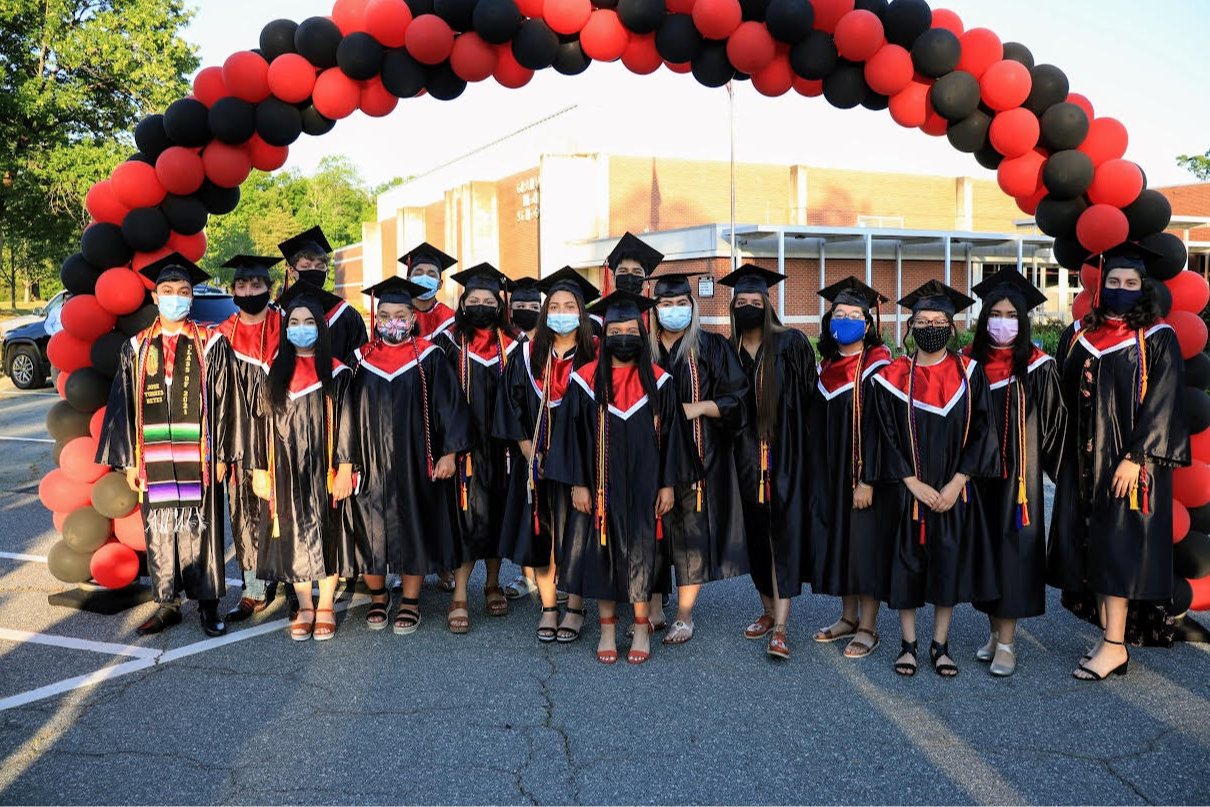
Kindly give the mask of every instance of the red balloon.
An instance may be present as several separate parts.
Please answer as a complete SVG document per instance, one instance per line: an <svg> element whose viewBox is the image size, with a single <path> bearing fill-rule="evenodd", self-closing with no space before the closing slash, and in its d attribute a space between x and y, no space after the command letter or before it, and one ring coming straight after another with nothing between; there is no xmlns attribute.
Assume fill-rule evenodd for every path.
<svg viewBox="0 0 1210 807"><path fill-rule="evenodd" d="M368 0L336 0L332 10L331 18L346 36L351 33L365 30L364 14Z"/></svg>
<svg viewBox="0 0 1210 807"><path fill-rule="evenodd" d="M935 9L932 13L931 28L943 28L950 31L960 38L965 31L964 24L957 13L948 9Z"/></svg>
<svg viewBox="0 0 1210 807"><path fill-rule="evenodd" d="M693 22L699 31L705 38L719 40L726 39L742 23L742 10L739 0L696 0L692 13ZM816 27L819 27L819 6L816 5Z"/></svg>
<svg viewBox="0 0 1210 807"><path fill-rule="evenodd" d="M864 9L857 9L848 12L841 17L835 28L834 38L838 53L843 58L856 62L864 62L876 53L886 42L883 25L880 18L872 12Z"/></svg>
<svg viewBox="0 0 1210 807"><path fill-rule="evenodd" d="M269 66L266 76L267 85L273 96L288 103L297 104L309 99L316 83L317 73L316 68L304 57L294 52L276 57Z"/></svg>
<svg viewBox="0 0 1210 807"><path fill-rule="evenodd" d="M156 206L165 198L166 192L159 181L154 167L138 160L120 163L111 174L111 187L118 202L130 209Z"/></svg>
<svg viewBox="0 0 1210 807"><path fill-rule="evenodd" d="M245 146L253 168L261 171L270 172L276 170L284 165L288 158L289 150L288 146L273 146L267 143L255 133Z"/></svg>
<svg viewBox="0 0 1210 807"><path fill-rule="evenodd" d="M52 336L47 344L47 356L53 366L64 373L69 373L77 369L90 366L91 362L90 355L91 345L94 340L86 340L76 336L66 330L62 330Z"/></svg>
<svg viewBox="0 0 1210 807"><path fill-rule="evenodd" d="M1020 156L1002 161L998 169L998 182L1003 192L1016 197L1030 197L1042 186L1042 170L1046 160L1034 150Z"/></svg>
<svg viewBox="0 0 1210 807"><path fill-rule="evenodd" d="M655 46L655 34L632 34L621 58L623 63L631 72L641 75L645 75L655 72L664 63Z"/></svg>
<svg viewBox="0 0 1210 807"><path fill-rule="evenodd" d="M94 184L86 194L85 203L86 210L95 221L115 224L119 224L131 210L116 199L110 179L105 179Z"/></svg>
<svg viewBox="0 0 1210 807"><path fill-rule="evenodd" d="M812 4L814 9L814 29L831 34L836 31L839 21L847 14L853 11L855 7L855 0L813 0Z"/></svg>
<svg viewBox="0 0 1210 807"><path fill-rule="evenodd" d="M974 28L960 35L961 56L957 69L970 73L980 79L986 70L1003 59L1003 47L1000 39L994 32L985 28Z"/></svg>
<svg viewBox="0 0 1210 807"><path fill-rule="evenodd" d="M1077 237L1082 246L1093 254L1099 254L1126 241L1129 234L1129 223L1124 213L1118 208L1103 204L1097 204L1091 206L1082 213L1077 223Z"/></svg>
<svg viewBox="0 0 1210 807"><path fill-rule="evenodd" d="M1079 275L1081 286L1085 289L1094 289L1098 288L1100 283L1101 271L1099 267L1092 264L1086 263L1081 266Z"/></svg>
<svg viewBox="0 0 1210 807"><path fill-rule="evenodd" d="M523 16L529 18L542 18L544 4L543 0L518 0L517 5Z"/></svg>
<svg viewBox="0 0 1210 807"><path fill-rule="evenodd" d="M70 513L52 512L52 522L56 531L62 533L65 520Z"/></svg>
<svg viewBox="0 0 1210 807"><path fill-rule="evenodd" d="M1114 118L1096 118L1091 121L1088 135L1077 149L1091 158L1095 168L1110 160L1120 158L1125 154L1129 140L1127 131L1124 125Z"/></svg>
<svg viewBox="0 0 1210 807"><path fill-rule="evenodd" d="M497 62L493 77L501 86L514 89L524 86L533 78L534 71L524 67L517 62L512 52L510 44L506 43L497 46Z"/></svg>
<svg viewBox="0 0 1210 807"><path fill-rule="evenodd" d="M207 238L204 231L193 235L184 235L174 232L170 236L168 246L192 262L199 262L206 252L207 244Z"/></svg>
<svg viewBox="0 0 1210 807"><path fill-rule="evenodd" d="M1181 350L1182 358L1189 359L1196 355L1207 346L1207 326L1198 314L1192 312L1180 310L1172 310L1166 319L1175 331Z"/></svg>
<svg viewBox="0 0 1210 807"><path fill-rule="evenodd" d="M930 101L926 101L928 114L924 123L919 128L925 133L934 137L941 137L945 135L948 129L949 121L936 112L933 108Z"/></svg>
<svg viewBox="0 0 1210 807"><path fill-rule="evenodd" d="M726 51L731 64L738 70L751 75L761 70L771 62L776 54L775 41L762 22L748 21L740 24L727 40Z"/></svg>
<svg viewBox="0 0 1210 807"><path fill-rule="evenodd" d="M1087 192L1090 200L1095 204L1106 204L1121 208L1127 206L1136 200L1143 189L1144 181L1141 169L1133 162L1123 159L1112 159L1104 162L1096 169L1093 181Z"/></svg>
<svg viewBox="0 0 1210 807"><path fill-rule="evenodd" d="M1091 292L1087 290L1079 292L1073 301L1072 310L1073 320L1081 320L1091 311Z"/></svg>
<svg viewBox="0 0 1210 807"><path fill-rule="evenodd" d="M904 89L889 98L889 111L894 121L905 128L914 128L924 125L932 108L928 101L928 95L933 82L928 80L914 78Z"/></svg>
<svg viewBox="0 0 1210 807"><path fill-rule="evenodd" d="M592 13L593 7L590 0L544 0L542 10L542 17L550 28L559 34L569 35L577 33L583 29Z"/></svg>
<svg viewBox="0 0 1210 807"><path fill-rule="evenodd" d="M1020 157L1035 148L1040 137L1040 125L1038 117L1027 109L1018 107L998 113L991 123L989 135L993 148L1006 158Z"/></svg>
<svg viewBox="0 0 1210 807"><path fill-rule="evenodd" d="M1204 611L1210 609L1210 575L1197 580L1188 580L1193 591L1193 596L1191 601L1190 610L1195 611Z"/></svg>
<svg viewBox="0 0 1210 807"><path fill-rule="evenodd" d="M59 466L67 477L74 481L89 484L94 482L109 471L109 467L93 462L98 448L96 440L90 436L81 436L70 441L61 450Z"/></svg>
<svg viewBox="0 0 1210 807"><path fill-rule="evenodd" d="M408 27L405 38L406 47L411 56L423 64L436 65L447 59L452 50L454 42L454 34L448 23L435 14L424 14L415 18ZM320 78L321 82L332 71L328 70ZM320 109L321 114L332 118Z"/></svg>
<svg viewBox="0 0 1210 807"><path fill-rule="evenodd" d="M497 58L495 46L486 42L475 32L467 32L458 36L455 40L450 57L450 63L454 73L467 82L476 82L484 80L492 75L495 69Z"/></svg>
<svg viewBox="0 0 1210 807"><path fill-rule="evenodd" d="M1186 507L1174 498L1173 503L1173 542L1177 543L1188 535L1191 525L1190 516Z"/></svg>
<svg viewBox="0 0 1210 807"><path fill-rule="evenodd" d="M1069 93L1066 102L1075 104L1083 109L1091 122L1095 117L1094 108L1089 99L1084 95L1077 93Z"/></svg>
<svg viewBox="0 0 1210 807"><path fill-rule="evenodd" d="M1210 462L1210 428L1190 436L1191 452L1193 459L1203 462Z"/></svg>
<svg viewBox="0 0 1210 807"><path fill-rule="evenodd" d="M397 107L399 98L390 93L383 85L380 77L376 76L372 79L362 82L359 105L360 109L369 117L378 118L386 117Z"/></svg>
<svg viewBox="0 0 1210 807"><path fill-rule="evenodd" d="M74 510L91 504L91 484L78 482L67 476L62 469L53 469L39 482L39 498L43 505L52 511L70 514Z"/></svg>
<svg viewBox="0 0 1210 807"><path fill-rule="evenodd" d="M1173 278L1165 282L1172 294L1174 310L1188 311L1198 315L1210 301L1210 286L1200 273L1186 270L1180 272Z"/></svg>
<svg viewBox="0 0 1210 807"><path fill-rule="evenodd" d="M193 96L209 108L217 101L232 94L225 83L223 77L223 68L218 66L211 66L200 70L193 82Z"/></svg>
<svg viewBox="0 0 1210 807"><path fill-rule="evenodd" d="M205 179L205 171L201 156L193 149L178 146L174 146L165 150L156 161L155 168L156 175L164 189L169 193L180 195L190 195L201 187Z"/></svg>
<svg viewBox="0 0 1210 807"><path fill-rule="evenodd" d="M687 14L691 14L696 0L666 0L666 9L669 14L678 13Z"/></svg>
<svg viewBox="0 0 1210 807"><path fill-rule="evenodd" d="M384 46L390 48L404 47L406 39L406 31L413 18L411 11L404 0L371 0L366 4L363 19L365 30Z"/></svg>
<svg viewBox="0 0 1210 807"><path fill-rule="evenodd" d="M152 252L137 252L133 257L130 268L136 273L159 260L172 254L173 250L166 246ZM140 279L144 282L148 289L151 282L141 275L139 275Z"/></svg>
<svg viewBox="0 0 1210 807"><path fill-rule="evenodd" d="M1030 197L1016 197L1015 200L1019 208L1028 215L1034 215L1040 202L1048 193L1047 189L1043 186Z"/></svg>
<svg viewBox="0 0 1210 807"><path fill-rule="evenodd" d="M670 71L679 74L687 74L691 72L692 66L692 62L676 63L669 62L665 60L664 64Z"/></svg>
<svg viewBox="0 0 1210 807"><path fill-rule="evenodd" d="M313 91L313 102L318 112L329 119L336 120L346 118L356 110L360 101L360 84L347 76L337 68L330 68L319 75Z"/></svg>
<svg viewBox="0 0 1210 807"><path fill-rule="evenodd" d="M105 412L105 407L94 412L90 420L90 427L89 425L90 435L94 441L99 441L104 420Z"/></svg>
<svg viewBox="0 0 1210 807"><path fill-rule="evenodd" d="M132 313L142 306L146 292L146 288L140 275L133 271L124 267L115 267L102 273L96 283L95 294L100 305L113 315L120 316Z"/></svg>
<svg viewBox="0 0 1210 807"><path fill-rule="evenodd" d="M146 551L145 528L141 509L136 507L130 514L113 522L115 536L120 543L136 551Z"/></svg>
<svg viewBox="0 0 1210 807"><path fill-rule="evenodd" d="M104 545L93 553L90 563L90 571L94 580L106 587L112 589L122 588L134 581L138 574L140 564L138 555L134 550L120 542L113 542Z"/></svg>
<svg viewBox="0 0 1210 807"><path fill-rule="evenodd" d="M910 52L898 44L885 44L872 56L867 60L864 69L864 76L867 83L874 92L890 97L899 93L911 83L914 75L914 69Z"/></svg>
<svg viewBox="0 0 1210 807"><path fill-rule="evenodd" d="M271 93L268 81L268 62L260 55L251 51L241 51L230 55L224 63L222 70L223 81L234 96L250 103L258 103L269 97Z"/></svg>
<svg viewBox="0 0 1210 807"><path fill-rule="evenodd" d="M616 12L610 9L595 9L580 33L580 41L582 49L588 57L597 61L610 62L619 59L624 52L629 40L629 33L620 20Z"/></svg>
<svg viewBox="0 0 1210 807"><path fill-rule="evenodd" d="M116 317L101 306L96 296L89 294L72 296L63 306L61 313L61 321L64 328L75 336L85 341L92 342L112 329L116 323Z"/></svg>
<svg viewBox="0 0 1210 807"><path fill-rule="evenodd" d="M1189 509L1194 509L1210 503L1210 465L1199 461L1193 461L1190 466L1176 468L1173 472L1173 485L1174 497Z"/></svg>
<svg viewBox="0 0 1210 807"><path fill-rule="evenodd" d="M216 185L226 188L238 187L248 176L251 170L251 162L248 153L242 148L213 140L202 152L202 159L207 177Z"/></svg>
<svg viewBox="0 0 1210 807"><path fill-rule="evenodd" d="M822 80L810 80L802 78L796 75L793 83L793 87L796 92L805 97L813 98L822 96L823 92L823 84Z"/></svg>
<svg viewBox="0 0 1210 807"><path fill-rule="evenodd" d="M1020 107L1029 96L1032 86L1032 79L1028 68L1018 61L1002 60L988 67L980 80L981 94L984 101L994 110L1005 111Z"/></svg>
<svg viewBox="0 0 1210 807"><path fill-rule="evenodd" d="M752 83L754 88L763 95L770 97L776 97L785 94L791 90L795 77L787 55L778 54L770 64L762 70L752 75Z"/></svg>

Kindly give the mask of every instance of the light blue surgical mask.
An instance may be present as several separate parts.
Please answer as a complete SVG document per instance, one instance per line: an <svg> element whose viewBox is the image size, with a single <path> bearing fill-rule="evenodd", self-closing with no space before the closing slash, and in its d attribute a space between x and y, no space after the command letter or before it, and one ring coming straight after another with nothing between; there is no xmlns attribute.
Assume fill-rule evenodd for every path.
<svg viewBox="0 0 1210 807"><path fill-rule="evenodd" d="M679 332L684 330L690 325L692 318L692 309L690 305L679 305L675 306L656 308L660 324L664 329L673 332Z"/></svg>
<svg viewBox="0 0 1210 807"><path fill-rule="evenodd" d="M287 340L298 348L307 349L311 348L316 343L318 336L318 329L316 325L289 325L286 330Z"/></svg>
<svg viewBox="0 0 1210 807"><path fill-rule="evenodd" d="M191 308L192 298L187 296L177 295L159 295L157 305L160 315L172 322L181 321L187 316Z"/></svg>
<svg viewBox="0 0 1210 807"><path fill-rule="evenodd" d="M430 290L424 294L417 296L423 300L434 299L440 286L440 281L426 274L418 274L409 279L414 283Z"/></svg>
<svg viewBox="0 0 1210 807"><path fill-rule="evenodd" d="M547 324L553 332L559 335L567 335L573 332L579 327L580 317L579 313L556 313L547 315Z"/></svg>

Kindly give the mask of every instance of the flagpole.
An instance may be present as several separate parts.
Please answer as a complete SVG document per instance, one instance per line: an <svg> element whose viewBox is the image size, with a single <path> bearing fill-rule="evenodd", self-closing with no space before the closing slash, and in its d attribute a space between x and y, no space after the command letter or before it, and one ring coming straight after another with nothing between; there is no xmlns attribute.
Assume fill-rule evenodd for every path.
<svg viewBox="0 0 1210 807"><path fill-rule="evenodd" d="M730 261L732 272L737 267L736 226L736 181L735 148L734 81L728 81L727 85L729 113L730 135Z"/></svg>

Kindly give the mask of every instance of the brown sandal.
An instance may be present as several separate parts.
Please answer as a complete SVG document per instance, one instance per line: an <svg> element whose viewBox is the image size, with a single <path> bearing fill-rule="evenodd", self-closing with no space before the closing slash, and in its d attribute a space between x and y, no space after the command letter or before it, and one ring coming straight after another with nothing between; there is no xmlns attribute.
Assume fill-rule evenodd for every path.
<svg viewBox="0 0 1210 807"><path fill-rule="evenodd" d="M508 611L508 603L507 598L502 587L498 586L485 587L484 591L487 612L489 616L500 617L507 615Z"/></svg>
<svg viewBox="0 0 1210 807"><path fill-rule="evenodd" d="M292 640L297 641L305 641L311 638L315 624L314 609L310 608L304 609L300 608L297 615L291 623L289 633ZM311 613L312 617L308 620L302 619L303 614Z"/></svg>
<svg viewBox="0 0 1210 807"><path fill-rule="evenodd" d="M776 625L770 633L767 648L767 654L772 657L779 659L787 660L791 657L786 636L786 625Z"/></svg>
<svg viewBox="0 0 1210 807"><path fill-rule="evenodd" d="M818 643L828 643L836 641L843 638L849 638L855 636L859 624L846 618L841 617L836 624L848 626L848 631L834 633L831 626L817 630L813 636L813 640Z"/></svg>
<svg viewBox="0 0 1210 807"><path fill-rule="evenodd" d="M770 615L766 613L753 623L746 628L744 634L745 638L753 640L763 638L775 624L774 618Z"/></svg>
<svg viewBox="0 0 1210 807"><path fill-rule="evenodd" d="M470 627L469 610L467 601L460 601L456 600L451 602L447 611L447 624L451 633L458 634L465 634L469 633ZM459 610L465 612L466 616L454 616L454 612Z"/></svg>
<svg viewBox="0 0 1210 807"><path fill-rule="evenodd" d="M323 641L333 639L337 627L333 609L317 609L316 614L316 618L312 633L312 639L315 641ZM319 613L326 613L332 615L331 619L322 621L317 618Z"/></svg>
<svg viewBox="0 0 1210 807"><path fill-rule="evenodd" d="M857 659L867 656L874 652L880 646L880 638L878 632L859 627L845 649L844 654L846 658ZM863 642L859 642L858 638L862 633L872 638L872 642L868 645Z"/></svg>

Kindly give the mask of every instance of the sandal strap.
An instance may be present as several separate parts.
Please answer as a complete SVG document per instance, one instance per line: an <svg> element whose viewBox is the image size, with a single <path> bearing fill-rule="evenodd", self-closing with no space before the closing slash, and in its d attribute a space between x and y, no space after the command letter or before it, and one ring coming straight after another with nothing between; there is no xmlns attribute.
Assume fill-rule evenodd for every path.
<svg viewBox="0 0 1210 807"><path fill-rule="evenodd" d="M645 617L635 617L633 621L635 625L650 625L649 619Z"/></svg>
<svg viewBox="0 0 1210 807"><path fill-rule="evenodd" d="M583 608L578 608L566 607L565 609L566 613L570 613L579 615L584 616L587 611Z"/></svg>
<svg viewBox="0 0 1210 807"><path fill-rule="evenodd" d="M377 589L372 588L368 589L369 594L376 597L386 595L389 593L389 589L385 586Z"/></svg>
<svg viewBox="0 0 1210 807"><path fill-rule="evenodd" d="M604 625L609 625L616 624L617 620L617 616L613 617L599 617L599 624Z"/></svg>
<svg viewBox="0 0 1210 807"><path fill-rule="evenodd" d="M910 653L914 658L917 654L918 648L918 643L916 639L910 642L901 639L901 653Z"/></svg>
<svg viewBox="0 0 1210 807"><path fill-rule="evenodd" d="M541 611L544 613L556 612L560 611L558 606L552 606L550 607L542 607Z"/></svg>
<svg viewBox="0 0 1210 807"><path fill-rule="evenodd" d="M419 598L410 598L401 596L399 599L399 605L410 605L412 606L419 605Z"/></svg>
<svg viewBox="0 0 1210 807"><path fill-rule="evenodd" d="M1103 643L1121 646L1125 645L1125 641L1117 641L1111 640L1106 637L1103 637Z"/></svg>

